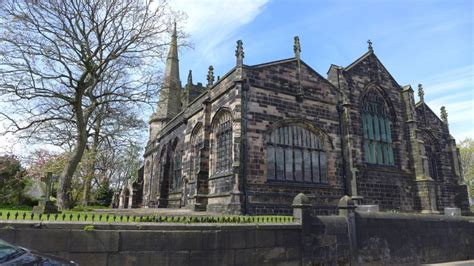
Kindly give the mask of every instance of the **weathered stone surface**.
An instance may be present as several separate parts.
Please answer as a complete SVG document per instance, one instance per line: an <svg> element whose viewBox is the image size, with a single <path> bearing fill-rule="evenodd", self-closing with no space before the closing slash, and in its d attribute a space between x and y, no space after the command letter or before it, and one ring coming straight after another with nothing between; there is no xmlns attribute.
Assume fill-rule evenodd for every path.
<svg viewBox="0 0 474 266"><path fill-rule="evenodd" d="M105 253L84 252L86 253L70 253L69 255L69 259L79 264L80 265L86 265L95 266L108 265L108 258L109 254ZM114 264L117 265L128 265L126 264ZM127 264L130 265L134 265L132 264Z"/></svg>
<svg viewBox="0 0 474 266"><path fill-rule="evenodd" d="M168 244L164 240L163 232L159 231L120 231L120 250L129 251L155 251L164 250L164 246Z"/></svg>
<svg viewBox="0 0 474 266"><path fill-rule="evenodd" d="M20 229L15 231L15 244L31 249L36 250L42 252L52 252L69 251L69 246L72 240L70 237L70 230L48 229Z"/></svg>
<svg viewBox="0 0 474 266"><path fill-rule="evenodd" d="M89 232L76 230L72 230L70 235L69 248L70 252L115 252L119 251L119 231L95 231Z"/></svg>
<svg viewBox="0 0 474 266"><path fill-rule="evenodd" d="M138 251L125 251L127 252L109 253L106 264L100 264L102 265L119 266L124 265L122 266L143 265L172 265L174 264L168 264L168 259L169 253L162 251L155 251L151 252L143 251L142 252ZM83 265L87 265L86 263ZM180 264L175 264L176 265Z"/></svg>

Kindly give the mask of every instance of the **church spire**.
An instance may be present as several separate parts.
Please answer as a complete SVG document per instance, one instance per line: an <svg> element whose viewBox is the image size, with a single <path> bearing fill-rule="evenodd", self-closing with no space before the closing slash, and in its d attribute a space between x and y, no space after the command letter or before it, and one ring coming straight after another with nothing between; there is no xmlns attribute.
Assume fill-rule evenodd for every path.
<svg viewBox="0 0 474 266"><path fill-rule="evenodd" d="M173 30L172 32L170 46L166 62L164 75L158 103L157 111L153 115L150 121L152 127L156 128L155 133L159 132L159 131L163 125L181 111L181 84L179 76L179 66L176 21L173 26ZM154 122L159 123L155 126L152 126Z"/></svg>
<svg viewBox="0 0 474 266"><path fill-rule="evenodd" d="M189 70L187 80L187 86L192 86L193 82L192 75L192 70Z"/></svg>

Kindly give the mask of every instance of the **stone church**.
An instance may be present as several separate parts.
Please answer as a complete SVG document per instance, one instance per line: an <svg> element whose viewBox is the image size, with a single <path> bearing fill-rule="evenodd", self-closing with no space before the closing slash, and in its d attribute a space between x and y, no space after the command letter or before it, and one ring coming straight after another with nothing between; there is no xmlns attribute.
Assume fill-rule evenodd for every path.
<svg viewBox="0 0 474 266"><path fill-rule="evenodd" d="M449 131L446 109L442 108L439 118L424 101L422 84L418 86L419 101L415 103L414 90L410 85L399 85L375 54L370 42L366 53L346 67L331 65L325 77L318 73L303 61L298 36L294 40L294 57L255 65L245 65L242 41L237 41L235 66L217 80L210 65L206 84L194 83L191 70L183 87L180 80L176 29L173 33L157 110L150 118L149 140L144 154L143 207L186 208L193 210L237 214L278 214L290 212L292 199L301 191L310 197L316 214L334 214L339 198L348 194L359 204L376 204L384 211L442 213L445 207L457 207L468 213L467 188L463 183L458 149Z"/></svg>

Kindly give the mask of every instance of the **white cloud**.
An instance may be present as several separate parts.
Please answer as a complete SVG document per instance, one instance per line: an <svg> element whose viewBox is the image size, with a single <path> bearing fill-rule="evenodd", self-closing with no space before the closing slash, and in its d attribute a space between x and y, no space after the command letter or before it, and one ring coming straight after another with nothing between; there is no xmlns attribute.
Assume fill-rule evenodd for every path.
<svg viewBox="0 0 474 266"><path fill-rule="evenodd" d="M193 1L185 0L175 0L170 3L173 8L184 12L188 15L188 19L184 29L190 35L192 43L194 43L196 49L192 52L199 54L194 58L200 58L192 64L197 65L204 63L215 62L218 58L215 52L217 47L225 41L232 37L240 27L252 21L263 9L268 0L208 0Z"/></svg>
<svg viewBox="0 0 474 266"><path fill-rule="evenodd" d="M439 114L440 106L445 106L448 113L448 120L450 127L451 134L459 141L467 137L474 137L474 65L469 65L430 77L424 82L425 94L425 99L427 103L433 110Z"/></svg>
<svg viewBox="0 0 474 266"><path fill-rule="evenodd" d="M474 65L470 65L462 67L430 77L424 80L424 87L426 95L446 94L451 92L454 90L456 91L465 89L472 92L474 89Z"/></svg>

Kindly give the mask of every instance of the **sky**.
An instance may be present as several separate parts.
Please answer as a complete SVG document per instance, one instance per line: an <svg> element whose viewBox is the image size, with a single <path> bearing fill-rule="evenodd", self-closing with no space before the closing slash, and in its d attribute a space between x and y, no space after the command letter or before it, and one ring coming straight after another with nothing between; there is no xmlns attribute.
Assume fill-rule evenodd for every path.
<svg viewBox="0 0 474 266"><path fill-rule="evenodd" d="M439 114L440 106L446 106L451 133L459 141L467 137L474 137L474 1L468 0L313 0L171 0L172 8L186 12L188 17L185 23L177 26L189 35L188 41L192 43L193 48L183 47L179 50L181 80L184 85L186 81L188 70L192 70L194 82L206 83L207 68L213 64L215 76L222 76L235 65L235 48L237 39L243 41L245 55L244 64L251 65L293 57L293 36L299 36L302 48L301 58L324 77L331 64L347 66L367 51L367 39L371 40L377 56L400 85L411 84L414 90L420 82L425 89L425 100L435 113ZM0 137L0 151L21 152L27 144L16 144L14 136ZM144 120L148 119L150 113L144 113Z"/></svg>

